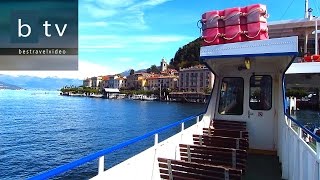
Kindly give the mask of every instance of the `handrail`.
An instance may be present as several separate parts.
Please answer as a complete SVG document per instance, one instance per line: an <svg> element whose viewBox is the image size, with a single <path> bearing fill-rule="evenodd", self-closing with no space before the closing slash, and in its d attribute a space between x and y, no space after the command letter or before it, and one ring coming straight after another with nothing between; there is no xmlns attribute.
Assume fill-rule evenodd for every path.
<svg viewBox="0 0 320 180"><path fill-rule="evenodd" d="M204 112L196 115L190 116L186 118L176 122L160 128L152 131L145 134L129 140L124 142L105 149L99 151L95 153L91 154L69 163L60 166L45 172L39 174L35 176L28 179L28 180L32 180L47 179L58 175L68 171L84 164L94 160L100 157L108 154L132 144L145 139L151 136L171 128L181 124L182 123L189 121L199 116L204 115Z"/></svg>
<svg viewBox="0 0 320 180"><path fill-rule="evenodd" d="M296 120L287 113L285 113L286 116L297 125L304 131L307 133L318 142L320 142L320 137L319 137L312 132L308 129L303 126L303 124Z"/></svg>

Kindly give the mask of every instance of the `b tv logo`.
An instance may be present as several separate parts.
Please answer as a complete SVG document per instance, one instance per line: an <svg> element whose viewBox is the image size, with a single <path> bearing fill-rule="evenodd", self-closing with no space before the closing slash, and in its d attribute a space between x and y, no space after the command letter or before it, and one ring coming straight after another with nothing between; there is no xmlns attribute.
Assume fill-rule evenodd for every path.
<svg viewBox="0 0 320 180"><path fill-rule="evenodd" d="M63 37L64 34L68 26L69 25L65 24L59 26L59 24L51 24L49 20L48 20L43 17L40 18L35 12L13 12L11 18L11 42L14 43L37 43L39 42L39 38L62 37Z"/></svg>

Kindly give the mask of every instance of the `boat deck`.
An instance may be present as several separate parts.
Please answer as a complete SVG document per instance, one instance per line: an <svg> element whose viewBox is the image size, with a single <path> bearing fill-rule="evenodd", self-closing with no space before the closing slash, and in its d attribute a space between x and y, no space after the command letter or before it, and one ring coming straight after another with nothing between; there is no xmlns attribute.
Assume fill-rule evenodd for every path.
<svg viewBox="0 0 320 180"><path fill-rule="evenodd" d="M281 180L281 167L277 156L273 155L265 155L249 154L248 156L247 163L247 167L246 171L247 171L246 175L244 176L244 180L256 180L258 176L259 178L257 179L262 180L271 180L269 179L276 180Z"/></svg>
<svg viewBox="0 0 320 180"><path fill-rule="evenodd" d="M265 155L253 153L249 150L249 135L246 129L246 122L227 121L219 120L218 121L212 120L211 126L203 129L203 135L193 135L193 139L194 145L179 144L180 150L181 160L168 159L164 158L158 158L160 170L160 175L162 179L210 179L215 178L255 180L258 176L260 180L267 180L271 179L276 180L281 180L281 168L277 155Z"/></svg>

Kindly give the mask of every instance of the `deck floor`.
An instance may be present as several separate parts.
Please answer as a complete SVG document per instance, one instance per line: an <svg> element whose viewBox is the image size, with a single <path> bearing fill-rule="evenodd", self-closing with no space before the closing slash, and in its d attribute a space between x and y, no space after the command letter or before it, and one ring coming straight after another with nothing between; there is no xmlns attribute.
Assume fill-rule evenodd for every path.
<svg viewBox="0 0 320 180"><path fill-rule="evenodd" d="M248 155L247 164L247 168L246 172L247 172L244 178L246 180L257 180L255 179L264 180L281 180L281 169L279 161L277 156L271 155L264 155L250 154Z"/></svg>

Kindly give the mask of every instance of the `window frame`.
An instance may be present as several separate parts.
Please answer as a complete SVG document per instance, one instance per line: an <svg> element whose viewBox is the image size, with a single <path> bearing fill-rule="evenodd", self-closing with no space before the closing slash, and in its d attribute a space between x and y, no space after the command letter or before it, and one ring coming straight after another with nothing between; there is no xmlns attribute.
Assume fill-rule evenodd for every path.
<svg viewBox="0 0 320 180"><path fill-rule="evenodd" d="M244 97L245 93L243 92L245 91L244 86L245 82L244 84L244 78L242 77L236 77L230 76L232 77L223 77L221 82L220 85L219 93L218 106L217 110L220 116L221 115L225 116L226 115L241 116L244 114L244 107L245 103L244 105L245 100ZM221 94L221 91L222 93L221 89L225 78L226 80L227 78L231 79L232 78L237 79L241 79L242 83L241 86L242 84L242 113L240 114L222 114L220 111Z"/></svg>
<svg viewBox="0 0 320 180"><path fill-rule="evenodd" d="M250 110L259 111L270 111L272 109L273 105L272 106L273 100L272 102L273 92L273 79L271 75L251 75L249 81L249 97L248 102L249 100L249 106ZM271 81L271 86L270 84L271 90L270 105L271 106L267 109L253 109L251 106L250 97L251 99L251 78L256 76L265 76L270 77ZM261 89L261 86L260 87Z"/></svg>

